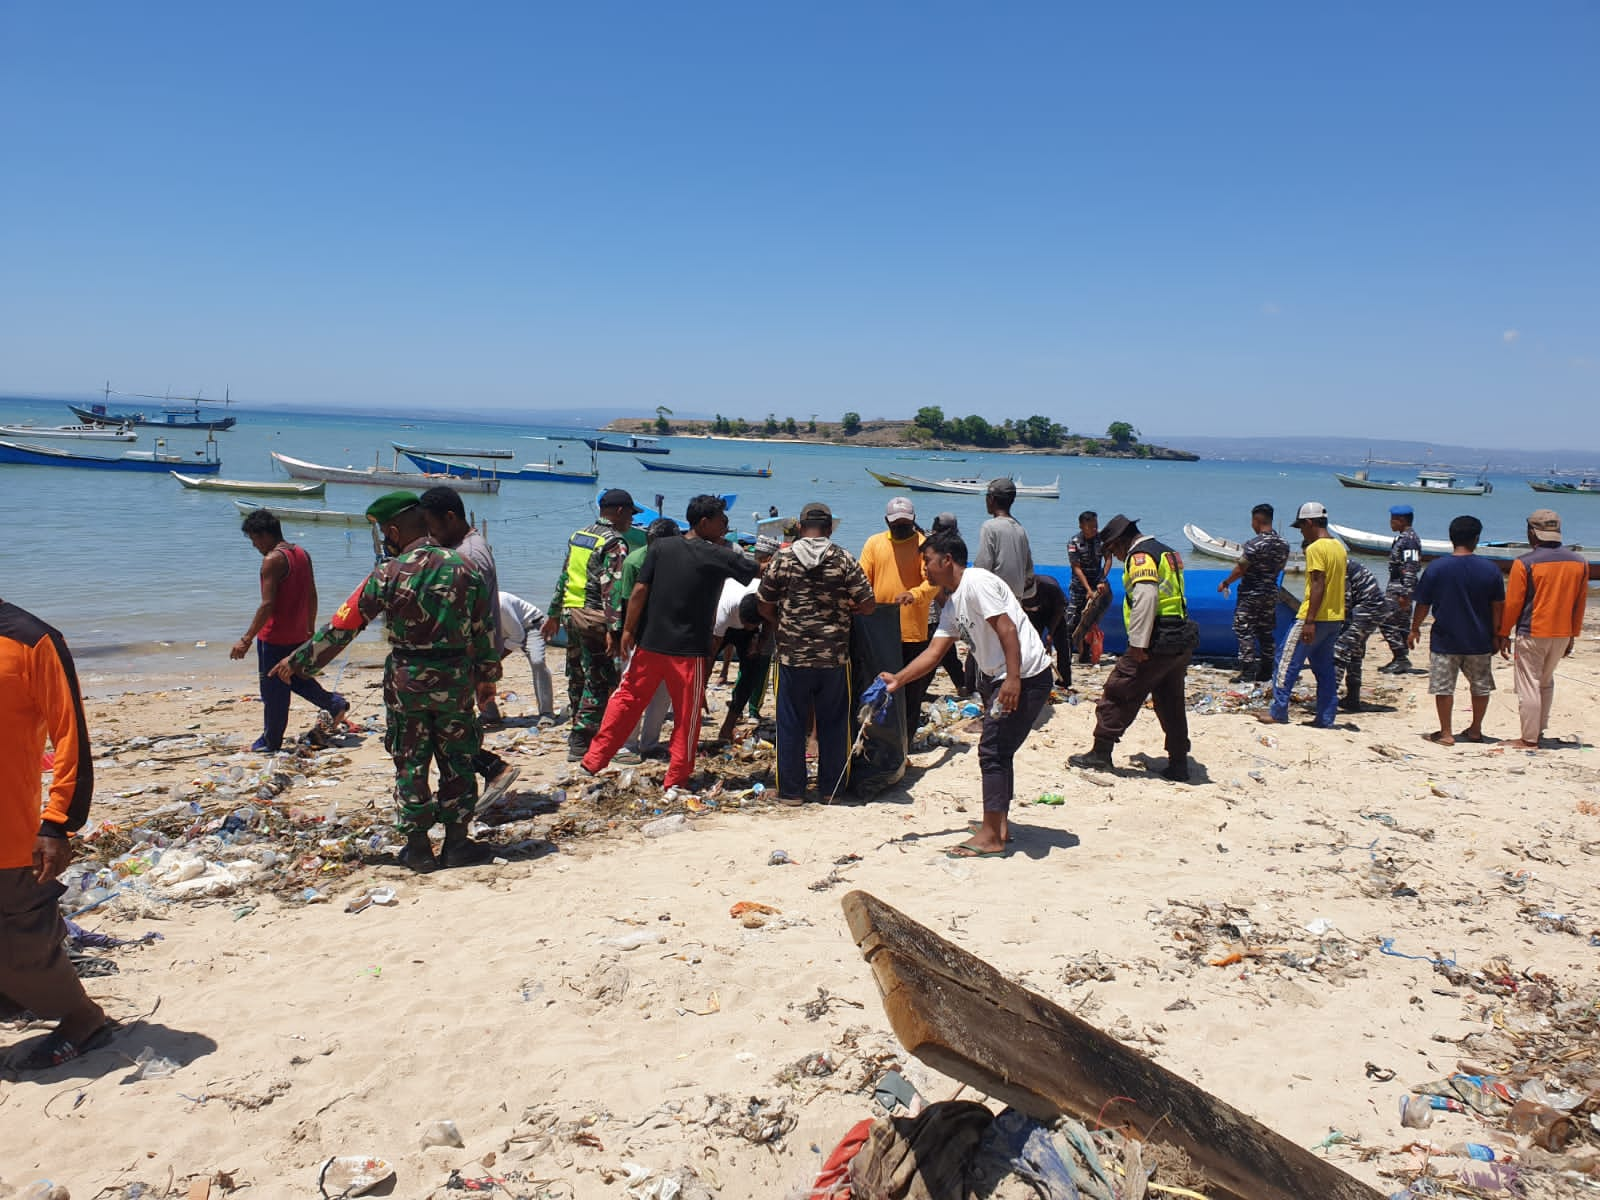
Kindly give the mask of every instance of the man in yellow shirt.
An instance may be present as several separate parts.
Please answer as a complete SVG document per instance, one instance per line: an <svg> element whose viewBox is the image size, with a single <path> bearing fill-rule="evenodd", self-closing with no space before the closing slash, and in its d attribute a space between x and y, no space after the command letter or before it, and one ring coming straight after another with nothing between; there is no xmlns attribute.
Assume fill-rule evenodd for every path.
<svg viewBox="0 0 1600 1200"><path fill-rule="evenodd" d="M875 600L880 605L899 605L903 666L912 663L929 645L929 608L938 589L924 578L921 549L924 538L917 526L913 502L905 497L894 497L886 506L885 521L888 529L867 539L858 560L873 588ZM932 678L931 673L905 684L902 690L906 706L907 737L913 736L921 723L921 707Z"/></svg>
<svg viewBox="0 0 1600 1200"><path fill-rule="evenodd" d="M1301 531L1306 560L1308 585L1306 596L1284 641L1274 674L1272 702L1268 713L1257 713L1263 723L1287 723L1291 692L1302 668L1309 663L1316 682L1316 714L1312 726L1330 729L1336 721L1338 698L1335 661L1336 644L1345 618L1346 547L1329 533L1326 506L1315 501L1302 504L1292 525Z"/></svg>

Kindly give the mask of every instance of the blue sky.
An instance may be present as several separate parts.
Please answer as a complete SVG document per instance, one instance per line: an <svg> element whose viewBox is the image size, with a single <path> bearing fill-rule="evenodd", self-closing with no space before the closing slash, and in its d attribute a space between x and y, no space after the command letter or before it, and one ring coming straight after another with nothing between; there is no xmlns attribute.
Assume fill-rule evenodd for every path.
<svg viewBox="0 0 1600 1200"><path fill-rule="evenodd" d="M1148 432L1390 435L1490 445L1600 445L1600 155L1599 6L1560 0L1546 4L1282 5L666 4L5 5L0 23L0 391L203 390L251 401L529 411L668 407L746 415L908 415L924 403L997 417L1040 412L1089 431L1124 418Z"/></svg>

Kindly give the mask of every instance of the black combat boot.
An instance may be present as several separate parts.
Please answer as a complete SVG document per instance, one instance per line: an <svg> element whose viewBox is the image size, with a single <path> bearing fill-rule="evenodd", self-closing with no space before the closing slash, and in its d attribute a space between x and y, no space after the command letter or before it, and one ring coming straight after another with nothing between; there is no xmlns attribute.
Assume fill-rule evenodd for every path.
<svg viewBox="0 0 1600 1200"><path fill-rule="evenodd" d="M494 857L494 849L486 843L473 841L469 838L465 824L450 824L445 826L445 836L440 858L443 866L449 868L478 865L488 862Z"/></svg>
<svg viewBox="0 0 1600 1200"><path fill-rule="evenodd" d="M420 831L408 835L404 847L398 857L401 864L418 873L429 873L438 866L428 834Z"/></svg>
<svg viewBox="0 0 1600 1200"><path fill-rule="evenodd" d="M1255 682L1272 682L1274 674L1275 662L1270 659L1264 659L1258 664Z"/></svg>
<svg viewBox="0 0 1600 1200"><path fill-rule="evenodd" d="M1080 769L1106 771L1114 770L1111 754L1115 743L1109 739L1095 738L1093 747L1089 752L1070 756L1068 760L1069 765Z"/></svg>

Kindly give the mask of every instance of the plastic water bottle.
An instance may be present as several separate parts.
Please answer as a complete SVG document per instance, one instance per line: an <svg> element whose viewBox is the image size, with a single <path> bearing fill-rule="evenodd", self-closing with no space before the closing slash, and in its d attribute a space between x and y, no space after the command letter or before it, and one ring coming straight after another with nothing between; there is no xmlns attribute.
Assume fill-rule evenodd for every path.
<svg viewBox="0 0 1600 1200"><path fill-rule="evenodd" d="M988 710L988 714L991 719L998 719L1006 715L998 693L997 693Z"/></svg>

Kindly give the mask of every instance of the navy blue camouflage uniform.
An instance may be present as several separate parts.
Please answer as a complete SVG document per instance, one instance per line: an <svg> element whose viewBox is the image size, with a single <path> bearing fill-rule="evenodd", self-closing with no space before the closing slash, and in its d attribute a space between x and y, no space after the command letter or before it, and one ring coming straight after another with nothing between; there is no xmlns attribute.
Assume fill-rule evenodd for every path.
<svg viewBox="0 0 1600 1200"><path fill-rule="evenodd" d="M1274 530L1269 529L1246 542L1243 547L1243 558L1246 568L1238 583L1233 629L1238 639L1240 674L1262 680L1270 678L1274 662L1276 616L1278 601L1278 580L1290 554L1288 543Z"/></svg>
<svg viewBox="0 0 1600 1200"><path fill-rule="evenodd" d="M1334 654L1336 689L1352 704L1359 703L1362 671L1368 639L1379 623L1387 619L1392 611L1392 603L1369 570L1351 558L1347 561L1345 593L1345 623L1336 643Z"/></svg>
<svg viewBox="0 0 1600 1200"><path fill-rule="evenodd" d="M1396 536L1392 545L1388 562L1388 577L1385 593L1391 602L1391 608L1381 624L1382 635L1395 660L1408 661L1411 612L1411 600L1421 572L1421 539L1414 529L1408 527Z"/></svg>

